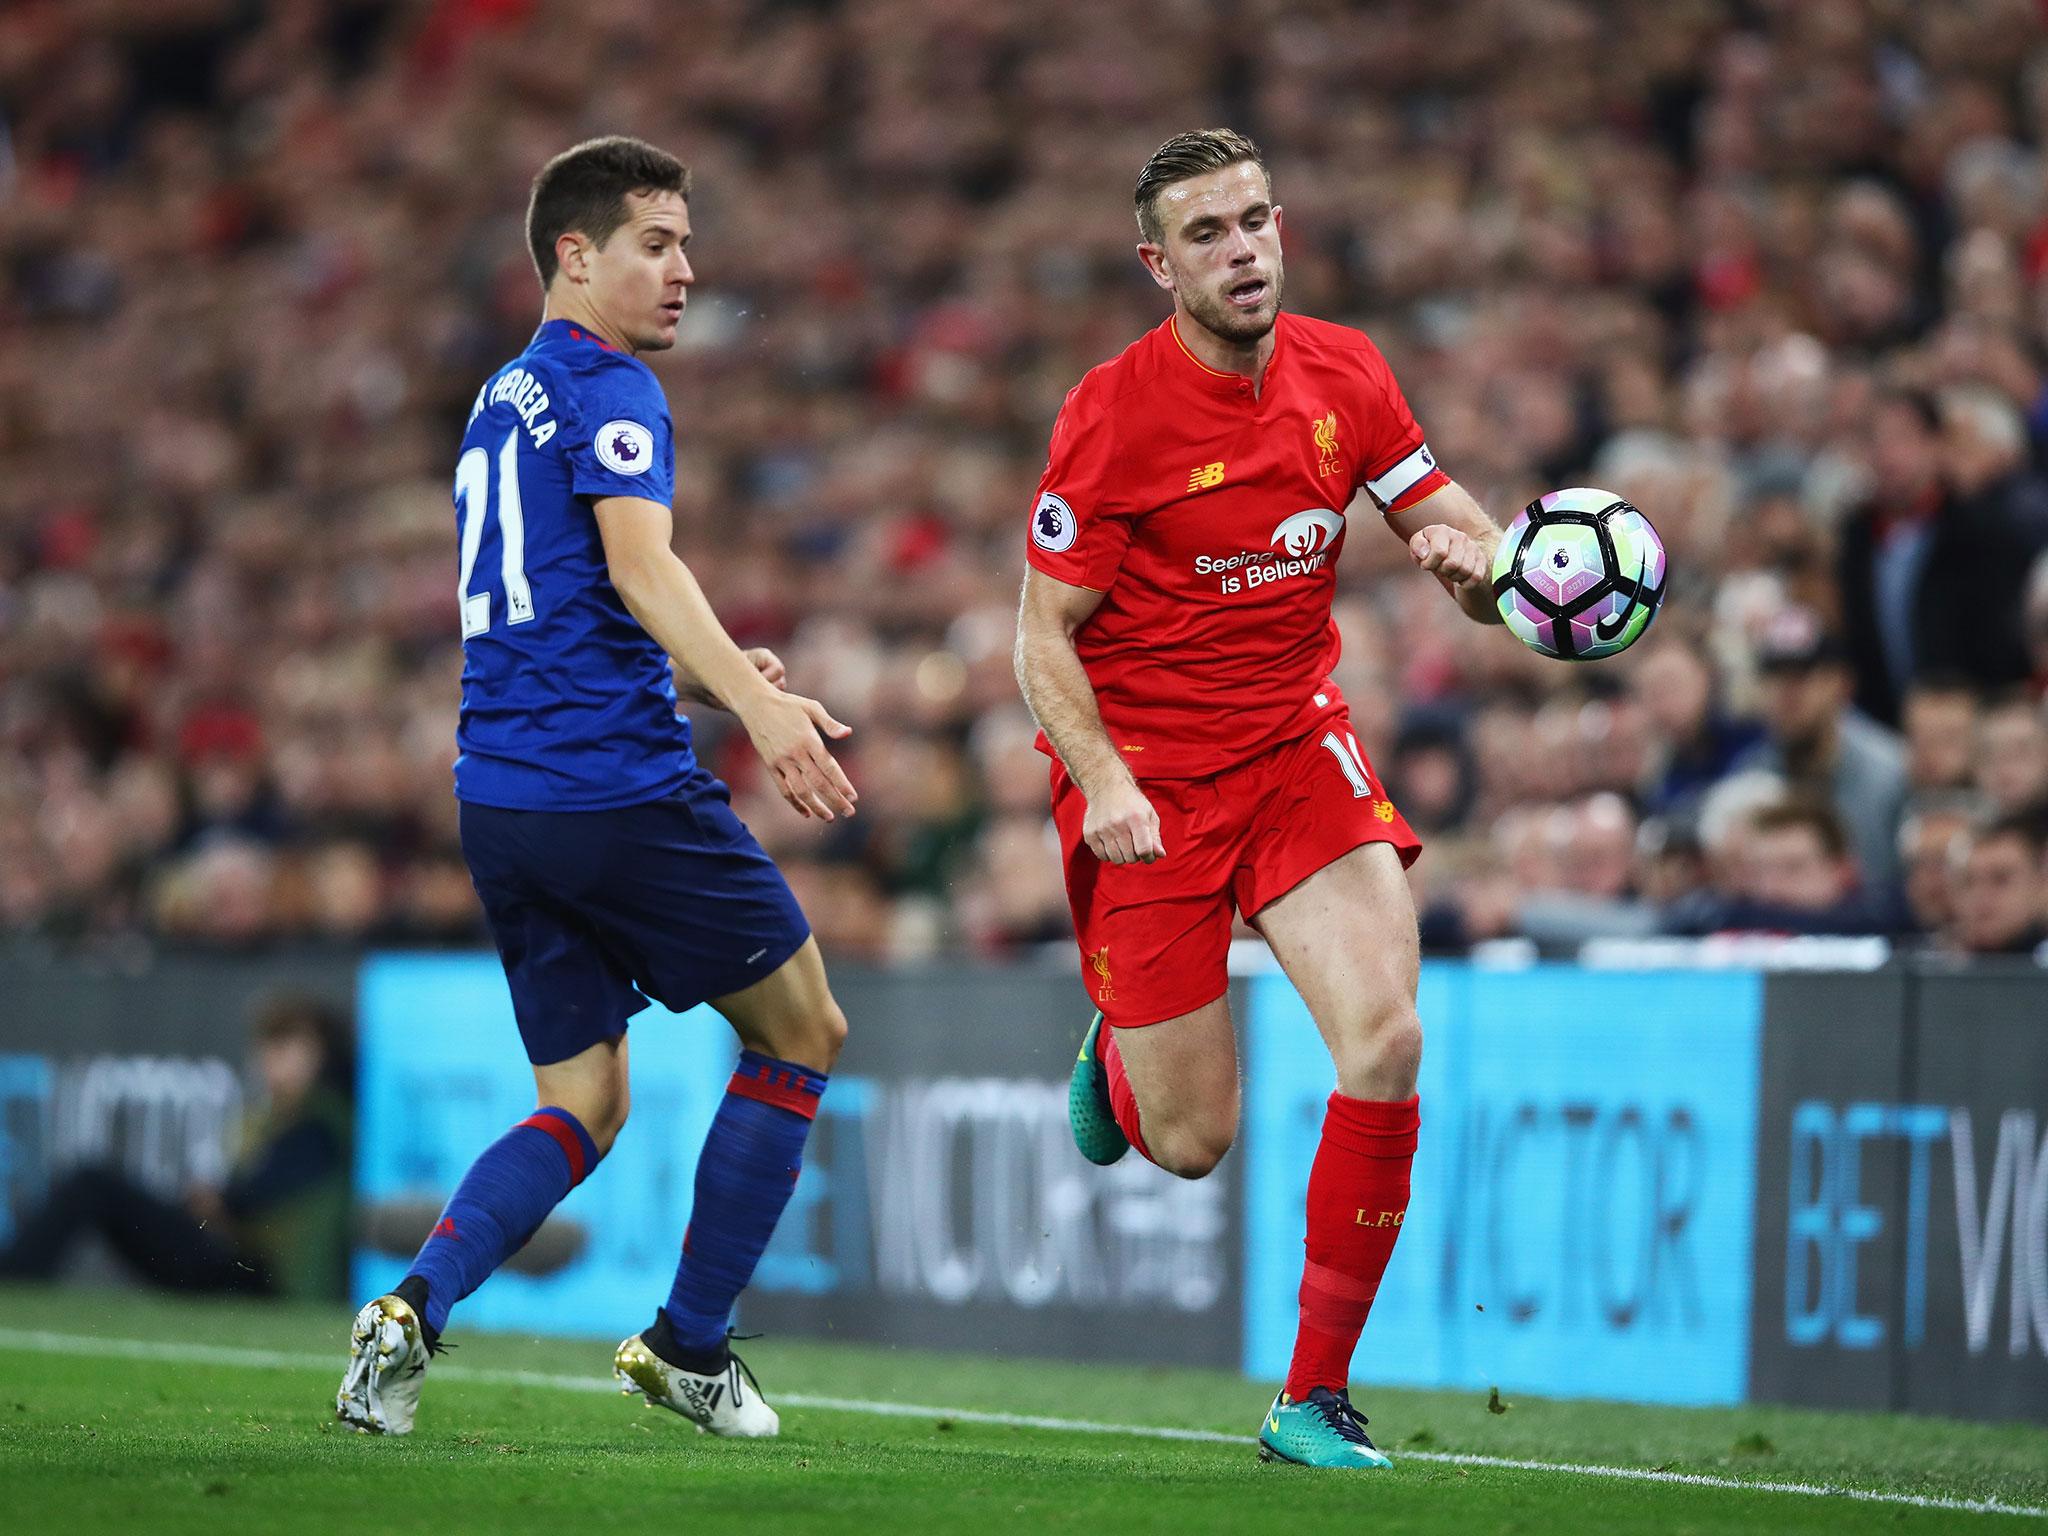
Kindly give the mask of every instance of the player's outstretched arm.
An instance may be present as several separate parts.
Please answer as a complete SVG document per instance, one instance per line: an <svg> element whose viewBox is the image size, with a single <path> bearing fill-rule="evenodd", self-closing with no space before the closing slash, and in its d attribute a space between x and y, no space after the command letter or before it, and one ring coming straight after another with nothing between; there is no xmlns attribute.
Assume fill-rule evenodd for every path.
<svg viewBox="0 0 2048 1536"><path fill-rule="evenodd" d="M728 637L692 573L672 551L672 511L660 503L637 497L603 497L593 501L612 584L629 611L703 693L739 718L786 800L802 814L828 820L854 813L857 795L819 733L841 740L852 732L815 700L781 690L762 667Z"/></svg>
<svg viewBox="0 0 2048 1536"><path fill-rule="evenodd" d="M1449 482L1413 505L1387 516L1387 525L1409 545L1411 554L1422 569L1434 573L1468 616L1480 623L1503 623L1492 588L1491 569L1502 531L1478 504L1457 482Z"/></svg>
<svg viewBox="0 0 2048 1536"><path fill-rule="evenodd" d="M1087 802L1083 839L1098 858L1113 864L1151 863L1165 855L1158 816L1105 731L1093 690L1074 647L1073 634L1101 602L1103 593L1061 582L1035 569L1027 569L1021 600L1014 664L1025 700Z"/></svg>

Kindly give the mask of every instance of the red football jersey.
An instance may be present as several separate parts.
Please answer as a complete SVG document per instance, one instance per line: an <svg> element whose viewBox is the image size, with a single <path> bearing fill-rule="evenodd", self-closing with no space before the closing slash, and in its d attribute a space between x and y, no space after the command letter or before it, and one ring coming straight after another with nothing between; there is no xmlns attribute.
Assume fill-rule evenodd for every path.
<svg viewBox="0 0 2048 1536"><path fill-rule="evenodd" d="M1186 349L1171 318L1085 378L1066 398L1055 425L1026 548L1031 565L1059 581L1104 592L1103 601L1074 637L1108 731L1140 779L1212 776L1306 730L1326 702L1340 641L1330 613L1348 509L1361 486L1387 511L1405 509L1446 484L1382 355L1365 334L1282 312L1261 394L1244 377L1207 368Z"/></svg>

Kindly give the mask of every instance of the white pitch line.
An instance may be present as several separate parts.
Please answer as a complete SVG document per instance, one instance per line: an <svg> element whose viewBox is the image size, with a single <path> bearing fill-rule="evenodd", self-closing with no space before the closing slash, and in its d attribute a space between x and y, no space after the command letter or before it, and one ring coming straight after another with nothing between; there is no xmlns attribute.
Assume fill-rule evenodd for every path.
<svg viewBox="0 0 2048 1536"><path fill-rule="evenodd" d="M1399 1451L1399 1460L1469 1467L1542 1472L1733 1491L1772 1493L1966 1513L2048 1518L2048 1507L1778 1481L1760 1481L1653 1469L1553 1462L1463 1453ZM330 1371L341 1357L246 1348L127 1339L0 1327L0 1348L51 1354L287 1370ZM777 1401L786 1406L882 1417L947 1419L972 1424L1158 1440L1251 1446L1254 1437L1200 1429L1125 1424L938 1406L778 1392ZM607 1379L537 1372L481 1369L446 1362L434 1367L435 1377L483 1385L513 1385L575 1391L615 1393L616 1385Z"/></svg>

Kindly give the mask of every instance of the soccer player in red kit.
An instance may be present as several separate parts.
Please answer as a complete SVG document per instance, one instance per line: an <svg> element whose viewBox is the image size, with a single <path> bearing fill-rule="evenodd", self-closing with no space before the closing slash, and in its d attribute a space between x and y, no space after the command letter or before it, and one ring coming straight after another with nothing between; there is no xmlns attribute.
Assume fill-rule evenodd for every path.
<svg viewBox="0 0 2048 1536"><path fill-rule="evenodd" d="M1083 1044L1069 1103L1077 1144L1096 1163L1113 1162L1130 1147L1183 1178L1207 1175L1233 1143L1239 1118L1238 1064L1225 991L1233 906L1261 933L1307 1004L1337 1069L1309 1185L1299 1331L1287 1382L1261 1424L1261 1457L1325 1466L1386 1467L1348 1396L1349 1364L1405 1213L1418 1126L1417 921L1403 872L1420 847L1360 748L1333 673L1340 649L1330 605L1357 490L1475 621L1498 622L1489 575L1499 529L1437 465L1384 359L1363 333L1283 312L1282 220L1256 147L1236 132L1183 133L1155 151L1136 183L1139 255L1174 304L1168 320L1083 379L1062 404L1032 518L1016 655L1019 681L1053 755L1052 800L1086 981L1100 1011Z"/></svg>

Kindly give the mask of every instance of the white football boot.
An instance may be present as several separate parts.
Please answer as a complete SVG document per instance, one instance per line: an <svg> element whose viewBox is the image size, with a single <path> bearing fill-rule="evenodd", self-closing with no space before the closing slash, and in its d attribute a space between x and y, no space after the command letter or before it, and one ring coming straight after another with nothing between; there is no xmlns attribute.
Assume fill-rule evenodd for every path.
<svg viewBox="0 0 2048 1536"><path fill-rule="evenodd" d="M670 1364L656 1355L639 1334L623 1340L615 1353L615 1374L625 1395L641 1393L649 1404L669 1409L694 1423L700 1431L723 1437L773 1437L779 1433L779 1415L760 1397L758 1385L737 1356L732 1356L722 1370L707 1375L690 1372Z"/></svg>
<svg viewBox="0 0 2048 1536"><path fill-rule="evenodd" d="M363 1306L352 1326L350 1362L336 1399L336 1418L364 1433L403 1435L411 1432L430 1354L419 1317L409 1303L395 1295L384 1295Z"/></svg>

